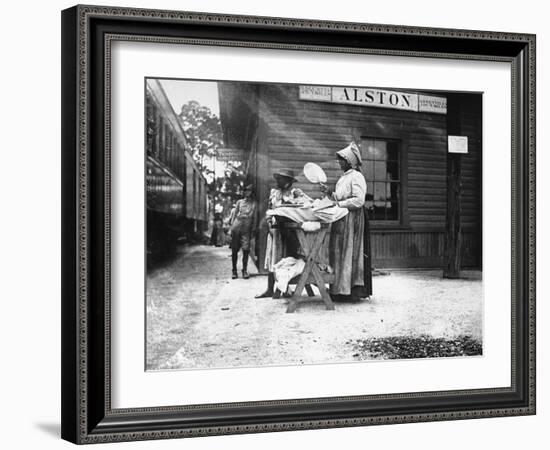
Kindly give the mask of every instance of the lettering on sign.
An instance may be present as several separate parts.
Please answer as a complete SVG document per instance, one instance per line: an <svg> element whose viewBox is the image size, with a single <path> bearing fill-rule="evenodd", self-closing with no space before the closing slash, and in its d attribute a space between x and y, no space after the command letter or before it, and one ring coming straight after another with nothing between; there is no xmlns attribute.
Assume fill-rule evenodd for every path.
<svg viewBox="0 0 550 450"><path fill-rule="evenodd" d="M242 149L237 149L224 148L216 150L216 158L220 161L244 161L246 158L246 152Z"/></svg>
<svg viewBox="0 0 550 450"><path fill-rule="evenodd" d="M414 94L392 91L365 88L343 87L332 87L332 101L336 103L349 103L367 106L382 107L418 111L418 96Z"/></svg>
<svg viewBox="0 0 550 450"><path fill-rule="evenodd" d="M327 102L334 103L389 108L404 110L446 114L446 97L431 96L399 91L386 90L371 88L347 87L313 86L305 86L301 85L299 89L299 100Z"/></svg>
<svg viewBox="0 0 550 450"><path fill-rule="evenodd" d="M447 99L444 97L429 96L420 94L418 101L418 110L421 112L430 112L435 113L446 114L447 110Z"/></svg>
<svg viewBox="0 0 550 450"><path fill-rule="evenodd" d="M301 85L299 92L299 98L303 100L330 101L332 100L332 91L331 87L325 86L307 86Z"/></svg>
<svg viewBox="0 0 550 450"><path fill-rule="evenodd" d="M468 140L467 136L456 136L448 135L448 152L453 153L468 154Z"/></svg>

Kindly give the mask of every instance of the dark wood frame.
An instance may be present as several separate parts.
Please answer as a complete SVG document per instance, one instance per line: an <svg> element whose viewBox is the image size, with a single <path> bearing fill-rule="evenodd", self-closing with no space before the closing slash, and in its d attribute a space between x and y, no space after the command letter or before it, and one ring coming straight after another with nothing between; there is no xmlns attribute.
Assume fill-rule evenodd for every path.
<svg viewBox="0 0 550 450"><path fill-rule="evenodd" d="M62 437L76 443L87 443L365 425L535 414L535 35L365 24L88 6L76 6L62 12L62 375ZM123 410L112 409L110 397L110 123L110 43L114 40L149 41L161 43L185 42L206 45L236 46L463 59L506 61L512 64L512 343L512 385L505 388L308 399L206 405L194 405Z"/></svg>

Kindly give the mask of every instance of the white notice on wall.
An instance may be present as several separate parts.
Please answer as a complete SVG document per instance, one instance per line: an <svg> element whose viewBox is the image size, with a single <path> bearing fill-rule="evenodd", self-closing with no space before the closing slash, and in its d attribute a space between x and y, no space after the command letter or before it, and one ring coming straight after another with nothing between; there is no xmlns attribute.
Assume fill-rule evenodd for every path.
<svg viewBox="0 0 550 450"><path fill-rule="evenodd" d="M448 153L455 153L468 154L468 140L467 136L456 136L448 135Z"/></svg>

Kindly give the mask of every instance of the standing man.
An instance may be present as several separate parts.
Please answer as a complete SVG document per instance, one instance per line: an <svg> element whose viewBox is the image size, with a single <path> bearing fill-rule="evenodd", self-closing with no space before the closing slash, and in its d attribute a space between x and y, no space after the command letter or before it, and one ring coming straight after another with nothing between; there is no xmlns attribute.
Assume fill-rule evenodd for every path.
<svg viewBox="0 0 550 450"><path fill-rule="evenodd" d="M249 275L247 271L247 267L250 250L250 243L252 235L256 228L256 205L252 197L253 189L252 185L246 185L244 191L244 198L236 202L235 211L231 224L231 238L232 260L232 279L238 278L237 269L238 251L242 248L242 275L244 279L248 279Z"/></svg>

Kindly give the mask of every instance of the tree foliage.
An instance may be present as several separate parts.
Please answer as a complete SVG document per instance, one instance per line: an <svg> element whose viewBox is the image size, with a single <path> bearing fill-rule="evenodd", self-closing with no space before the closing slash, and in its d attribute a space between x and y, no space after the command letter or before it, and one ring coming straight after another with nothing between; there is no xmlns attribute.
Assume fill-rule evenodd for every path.
<svg viewBox="0 0 550 450"><path fill-rule="evenodd" d="M245 179L243 162L232 161L223 163L223 172L219 168L220 162L216 160L216 152L223 147L223 137L220 119L210 109L193 100L181 106L179 118L187 140L188 150L207 181L209 194L213 204L221 206L224 212L229 209L237 197L241 195Z"/></svg>
<svg viewBox="0 0 550 450"><path fill-rule="evenodd" d="M202 173L208 179L213 177L212 165L207 163L212 161L218 148L222 147L223 143L223 139L221 125L219 118L207 107L202 105L196 101L190 101L182 106L179 117L187 139L188 148Z"/></svg>

